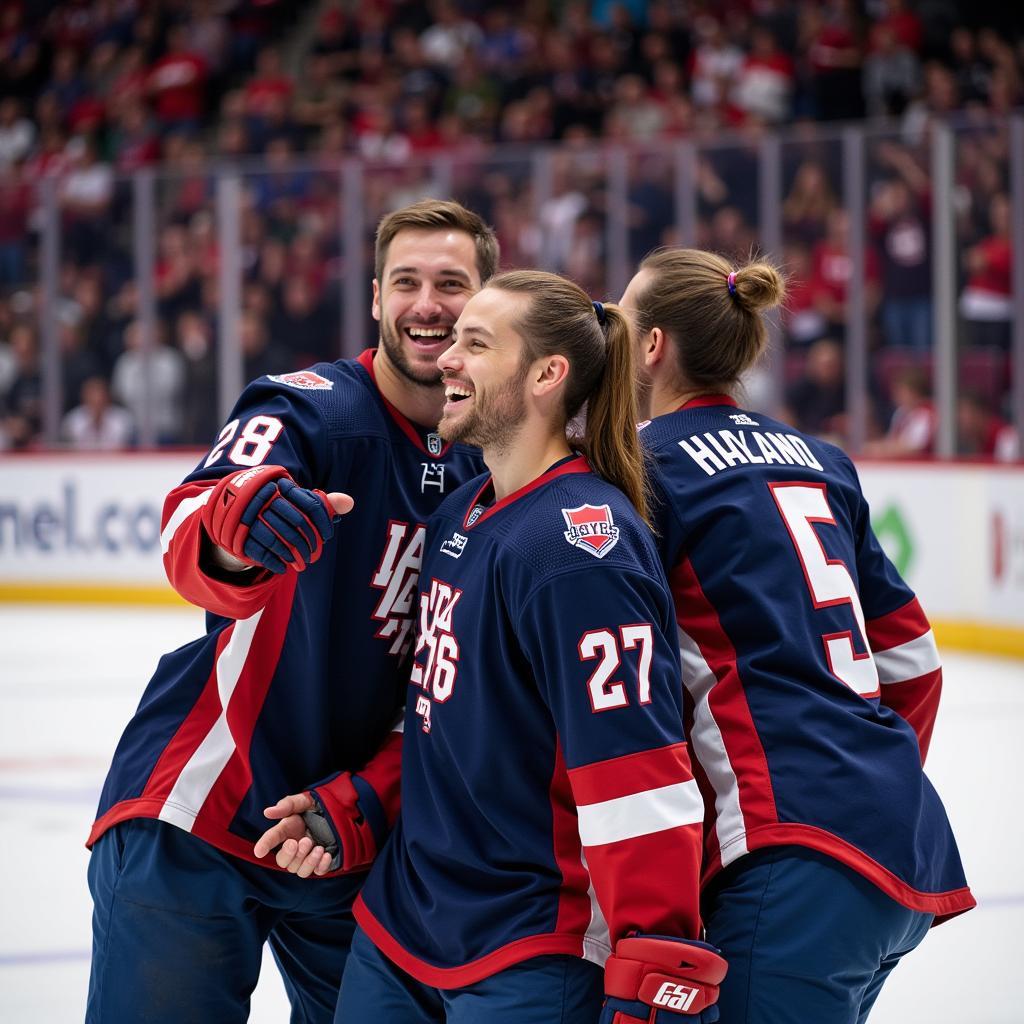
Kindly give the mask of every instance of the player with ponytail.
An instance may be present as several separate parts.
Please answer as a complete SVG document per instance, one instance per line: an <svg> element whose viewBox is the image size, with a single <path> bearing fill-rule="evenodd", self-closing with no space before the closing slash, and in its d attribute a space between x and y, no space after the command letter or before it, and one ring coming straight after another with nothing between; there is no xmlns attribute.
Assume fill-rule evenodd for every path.
<svg viewBox="0 0 1024 1024"><path fill-rule="evenodd" d="M689 768L672 600L648 524L644 462L635 427L634 344L630 322L617 306L594 303L577 285L553 274L518 271L497 276L467 303L453 330L453 346L438 359L447 397L438 429L444 439L479 445L489 473L453 492L428 523L417 603L418 625L404 727L401 817L390 842L377 860L354 912L359 925L345 975L335 1022L472 1022L491 1019L524 1024L711 1020L725 963L699 936L698 881L704 803ZM583 413L587 422L581 437L570 429Z"/></svg>
<svg viewBox="0 0 1024 1024"><path fill-rule="evenodd" d="M692 755L707 805L702 907L707 936L731 964L718 1001L723 1021L769 1024L800 1019L821 1024L860 1024L898 960L921 941L931 925L974 906L943 805L922 770L939 700L941 668L930 626L916 598L878 545L853 463L841 450L738 403L741 376L764 352L768 334L764 313L784 300L785 280L768 261L735 265L715 253L669 248L646 257L621 299L637 328L636 345L649 421L639 434L651 456L656 530L662 559L674 591Z"/></svg>

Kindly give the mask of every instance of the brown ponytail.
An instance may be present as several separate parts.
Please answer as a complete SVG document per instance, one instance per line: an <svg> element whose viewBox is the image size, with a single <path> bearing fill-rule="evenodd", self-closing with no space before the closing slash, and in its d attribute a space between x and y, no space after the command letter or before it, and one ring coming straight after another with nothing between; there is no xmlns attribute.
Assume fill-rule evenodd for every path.
<svg viewBox="0 0 1024 1024"><path fill-rule="evenodd" d="M614 484L625 493L644 520L649 522L648 486L637 428L638 417L632 324L619 305L604 304L607 355L604 371L587 404L586 426L582 446L597 473Z"/></svg>
<svg viewBox="0 0 1024 1024"><path fill-rule="evenodd" d="M524 342L524 362L559 353L568 357L570 368L565 390L564 421L566 425L586 406L586 426L583 437L570 437L570 442L583 450L597 473L623 491L643 518L648 521L647 485L643 456L636 429L637 409L632 327L629 319L618 305L607 304L600 308L604 323L600 323L594 303L578 285L562 276L540 271L509 271L491 279L486 287L531 296L531 301L515 327Z"/></svg>
<svg viewBox="0 0 1024 1024"><path fill-rule="evenodd" d="M686 385L708 390L728 390L761 355L767 342L767 326L762 312L783 302L786 283L778 270L767 261L752 261L735 269L724 258L712 252L690 249L661 249L646 257L639 268L649 275L636 299L636 324L643 333L659 326L673 343L679 377Z"/></svg>

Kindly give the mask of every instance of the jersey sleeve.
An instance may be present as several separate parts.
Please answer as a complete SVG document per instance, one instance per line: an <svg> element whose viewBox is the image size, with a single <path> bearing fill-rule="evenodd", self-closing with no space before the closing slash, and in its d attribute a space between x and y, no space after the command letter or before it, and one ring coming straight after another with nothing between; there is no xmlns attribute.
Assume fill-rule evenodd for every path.
<svg viewBox="0 0 1024 1024"><path fill-rule="evenodd" d="M577 816L580 842L612 944L632 931L690 938L699 936L698 879L704 811L684 737L680 666L669 594L643 575L604 565L590 570L562 574L534 591L523 605L518 634L554 721Z"/></svg>
<svg viewBox="0 0 1024 1024"><path fill-rule="evenodd" d="M857 552L858 589L864 613L868 640L878 672L882 703L901 715L913 728L917 736L923 764L927 754L938 708L942 684L942 668L934 636L927 618L918 600L883 550L871 526L868 505L857 486L858 500L854 518Z"/></svg>
<svg viewBox="0 0 1024 1024"><path fill-rule="evenodd" d="M319 408L304 393L262 379L246 388L213 447L183 483L169 493L164 503L161 524L161 548L165 571L172 586L186 600L216 614L233 619L245 619L266 605L272 591L286 578L261 569L236 573L215 566L208 551L210 542L201 526L201 511L220 478L241 468L267 464L283 466L302 487L312 488L327 482L327 427Z"/></svg>

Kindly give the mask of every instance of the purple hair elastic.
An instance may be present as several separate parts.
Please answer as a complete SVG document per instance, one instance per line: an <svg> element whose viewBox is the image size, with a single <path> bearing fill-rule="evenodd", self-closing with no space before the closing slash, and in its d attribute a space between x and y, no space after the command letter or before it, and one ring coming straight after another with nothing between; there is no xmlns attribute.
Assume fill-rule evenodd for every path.
<svg viewBox="0 0 1024 1024"><path fill-rule="evenodd" d="M731 272L727 278L727 284L730 295L735 297L736 293L735 281L736 277L736 272Z"/></svg>

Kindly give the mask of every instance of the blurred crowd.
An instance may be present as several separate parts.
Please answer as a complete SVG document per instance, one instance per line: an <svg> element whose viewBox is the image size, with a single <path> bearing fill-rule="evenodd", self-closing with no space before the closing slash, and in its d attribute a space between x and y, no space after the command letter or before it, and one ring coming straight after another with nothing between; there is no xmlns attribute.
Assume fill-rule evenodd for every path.
<svg viewBox="0 0 1024 1024"><path fill-rule="evenodd" d="M32 0L0 0L0 445L17 449L37 444L43 420L39 322L40 236L48 209L60 217L58 322L64 442L85 448L134 444L144 414L160 444L207 444L217 425L215 367L219 303L216 174L231 166L243 173L241 340L246 378L340 355L344 258L340 168L352 156L364 161L364 226L388 209L433 191L456 195L496 225L507 265L540 265L569 274L597 295L607 294L608 218L625 215L629 261L660 244L691 243L743 259L757 244L760 230L759 143L781 128L782 247L775 255L791 280L785 320L785 413L799 426L844 440L843 373L850 217L842 202L843 148L831 124L878 118L867 149L867 263L874 449L881 454L929 454L935 423L903 449L909 392L930 410L932 336L930 128L938 119L955 126L963 454L1014 457L1014 438L1005 426L1010 381L1011 287L1008 115L1024 102L1024 45L1010 10L953 0L646 0L502 4L465 0ZM132 261L133 172L149 167L155 171L157 335L144 347ZM675 143L694 142L692 237L679 237ZM611 148L627 153L625 208L610 208ZM538 179L533 150L557 142Z"/></svg>

